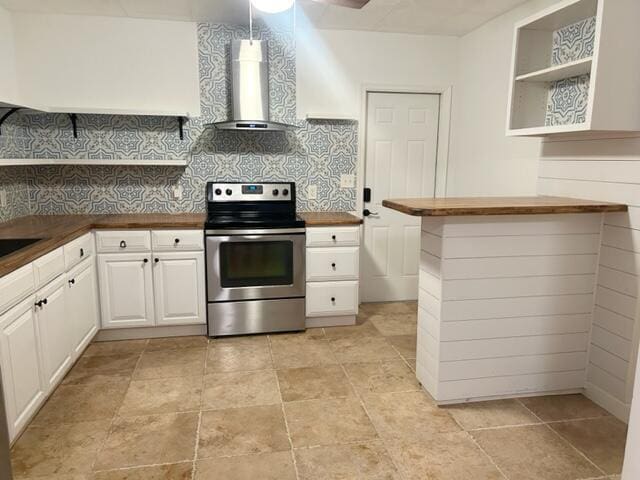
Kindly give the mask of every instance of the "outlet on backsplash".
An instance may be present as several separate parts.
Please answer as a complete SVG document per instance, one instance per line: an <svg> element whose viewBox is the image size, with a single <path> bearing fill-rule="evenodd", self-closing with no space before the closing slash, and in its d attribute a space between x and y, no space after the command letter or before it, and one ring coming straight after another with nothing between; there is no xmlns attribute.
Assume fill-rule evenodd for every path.
<svg viewBox="0 0 640 480"><path fill-rule="evenodd" d="M316 200L317 198L317 185L313 184L315 185L308 185L307 188L307 199L310 200Z"/></svg>
<svg viewBox="0 0 640 480"><path fill-rule="evenodd" d="M355 188L355 175L351 174L342 174L341 176L340 183L340 187L343 188Z"/></svg>
<svg viewBox="0 0 640 480"><path fill-rule="evenodd" d="M2 189L0 189L0 207L2 208L6 208L7 206L7 194L6 190Z"/></svg>
<svg viewBox="0 0 640 480"><path fill-rule="evenodd" d="M183 189L182 185L176 185L172 187L172 191L173 199L176 200L181 200L183 196Z"/></svg>

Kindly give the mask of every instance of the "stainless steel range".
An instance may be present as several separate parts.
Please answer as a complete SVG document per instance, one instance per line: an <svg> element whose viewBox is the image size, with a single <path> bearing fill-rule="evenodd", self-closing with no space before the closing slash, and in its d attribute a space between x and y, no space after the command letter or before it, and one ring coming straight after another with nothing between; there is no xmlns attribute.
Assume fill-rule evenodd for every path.
<svg viewBox="0 0 640 480"><path fill-rule="evenodd" d="M208 219L205 226L207 269L208 323L210 336L220 336L285 331L305 330L305 223L296 216L295 183L242 183L212 182L207 184Z"/></svg>

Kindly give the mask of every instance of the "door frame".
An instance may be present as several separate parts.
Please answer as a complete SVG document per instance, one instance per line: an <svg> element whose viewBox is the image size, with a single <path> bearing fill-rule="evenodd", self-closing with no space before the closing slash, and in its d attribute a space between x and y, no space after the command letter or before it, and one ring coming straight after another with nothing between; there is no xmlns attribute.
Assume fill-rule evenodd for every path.
<svg viewBox="0 0 640 480"><path fill-rule="evenodd" d="M447 183L452 107L452 86L421 86L364 84L361 88L361 110L358 131L358 151L356 185L356 216L363 219L362 212L364 207L363 196L363 191L365 183L365 172L367 135L368 93L395 93L436 94L440 96L438 133L437 142L435 197L445 197L447 193Z"/></svg>

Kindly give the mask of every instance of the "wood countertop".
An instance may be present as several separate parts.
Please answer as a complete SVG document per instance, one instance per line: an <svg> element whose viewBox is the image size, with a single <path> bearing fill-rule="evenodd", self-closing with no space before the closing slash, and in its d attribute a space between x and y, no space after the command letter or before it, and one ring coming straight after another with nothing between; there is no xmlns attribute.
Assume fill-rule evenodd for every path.
<svg viewBox="0 0 640 480"><path fill-rule="evenodd" d="M533 196L531 197L466 197L434 198L394 199L383 200L382 206L413 216L453 216L496 215L556 214L606 212L624 212L628 210L628 205L596 201L561 197L543 196Z"/></svg>
<svg viewBox="0 0 640 480"><path fill-rule="evenodd" d="M0 224L0 238L42 238L38 242L4 257L0 258L0 277L5 275L25 265L82 235L94 229L195 229L204 227L205 215L201 214L185 213L187 214L126 214L104 215L43 215L22 217Z"/></svg>
<svg viewBox="0 0 640 480"><path fill-rule="evenodd" d="M298 216L304 220L305 220L307 226L337 226L360 225L362 220L354 215L344 212L298 212Z"/></svg>

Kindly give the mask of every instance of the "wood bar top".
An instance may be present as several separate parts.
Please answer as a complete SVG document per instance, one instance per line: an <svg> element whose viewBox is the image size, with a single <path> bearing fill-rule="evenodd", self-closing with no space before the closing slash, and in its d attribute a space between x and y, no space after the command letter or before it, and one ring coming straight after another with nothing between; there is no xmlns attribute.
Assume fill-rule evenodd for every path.
<svg viewBox="0 0 640 480"><path fill-rule="evenodd" d="M0 224L0 238L40 238L41 240L25 248L0 258L0 277L5 275L33 261L43 255L94 229L200 229L204 228L205 214L184 213L186 214L125 214L103 215L42 215L22 217Z"/></svg>
<svg viewBox="0 0 640 480"><path fill-rule="evenodd" d="M624 212L628 210L628 205L613 203L561 197L543 196L533 196L531 197L466 197L434 198L394 199L383 200L382 206L413 216L457 216L488 215L517 215L540 214L590 213L599 212Z"/></svg>
<svg viewBox="0 0 640 480"><path fill-rule="evenodd" d="M360 225L363 221L356 216L345 212L298 212L298 216L304 220L305 220L306 226L339 226Z"/></svg>

